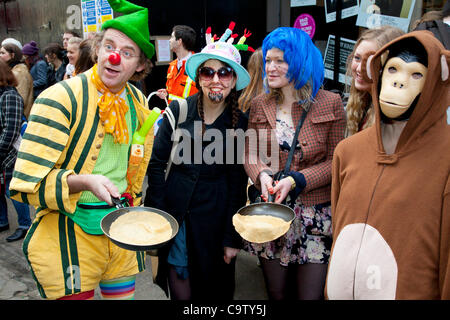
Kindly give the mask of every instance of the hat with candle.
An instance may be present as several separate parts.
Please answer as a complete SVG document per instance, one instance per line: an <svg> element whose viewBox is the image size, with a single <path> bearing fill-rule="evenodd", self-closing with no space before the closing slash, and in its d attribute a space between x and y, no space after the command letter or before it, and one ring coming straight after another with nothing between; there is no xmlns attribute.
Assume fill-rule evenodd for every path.
<svg viewBox="0 0 450 320"><path fill-rule="evenodd" d="M230 23L229 27L222 37L217 41L207 41L207 45L203 48L201 52L193 55L186 61L186 72L191 79L195 79L198 68L207 60L213 59L221 61L229 65L234 71L237 77L236 90L241 90L247 86L250 81L250 77L246 69L241 64L241 56L238 50L230 41L227 41L231 34L235 23Z"/></svg>

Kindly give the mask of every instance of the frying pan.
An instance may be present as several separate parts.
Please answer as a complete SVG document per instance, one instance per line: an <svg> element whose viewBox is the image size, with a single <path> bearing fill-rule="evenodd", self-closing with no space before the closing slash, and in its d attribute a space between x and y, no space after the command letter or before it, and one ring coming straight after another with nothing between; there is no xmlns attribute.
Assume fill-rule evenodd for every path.
<svg viewBox="0 0 450 320"><path fill-rule="evenodd" d="M272 202L271 195L269 196L268 202L260 202L247 205L241 208L237 212L237 214L246 215L267 215L280 218L287 222L292 222L295 216L293 209L285 205Z"/></svg>
<svg viewBox="0 0 450 320"><path fill-rule="evenodd" d="M294 211L289 207L285 205L272 202L273 198L269 193L268 202L259 202L255 203L245 206L238 210L236 214L239 214L245 216L252 216L263 215L275 217L279 218L285 221L289 226L295 217ZM238 231L236 228L236 231L245 239L252 242L261 243L274 240L282 235L280 232L285 232L289 229L284 230L280 230L279 227L275 227L272 231L268 231L263 236L261 233L257 240L256 238L250 240L248 232L251 232L253 225L248 225L243 229ZM258 230L258 227L252 231L260 233L263 230Z"/></svg>
<svg viewBox="0 0 450 320"><path fill-rule="evenodd" d="M109 213L101 220L101 228L104 234L114 243L121 248L133 251L144 251L157 249L167 244L171 239L175 237L179 229L179 225L174 217L166 212L155 208L147 207L122 207ZM110 228L112 223L119 217L130 212L152 212L157 214L168 220L172 230L172 234L170 238L166 241L157 244L147 245L141 245L131 244L119 241L115 239L110 236Z"/></svg>
<svg viewBox="0 0 450 320"><path fill-rule="evenodd" d="M273 196L269 193L267 202L261 202L261 197L258 198L259 202L254 203L243 207L238 210L237 214L246 215L267 215L277 217L282 219L288 222L292 222L295 217L295 213L294 213L293 209L286 205L274 203L273 200Z"/></svg>

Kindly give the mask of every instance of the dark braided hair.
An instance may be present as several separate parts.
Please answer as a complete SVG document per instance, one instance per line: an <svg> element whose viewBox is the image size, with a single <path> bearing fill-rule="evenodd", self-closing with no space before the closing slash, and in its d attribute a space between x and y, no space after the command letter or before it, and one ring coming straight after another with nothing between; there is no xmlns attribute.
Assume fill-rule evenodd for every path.
<svg viewBox="0 0 450 320"><path fill-rule="evenodd" d="M198 112L202 121L202 134L204 133L206 128L205 127L204 118L203 99L203 92L201 89L201 88L198 83L198 77L197 75L195 82L198 89L198 99L197 104Z"/></svg>
<svg viewBox="0 0 450 320"><path fill-rule="evenodd" d="M225 104L227 109L230 105L232 109L232 127L235 128L237 126L240 114L238 102L239 95L238 94L235 87L231 89L231 90L229 95L225 98ZM202 134L205 130L204 115L203 102L203 98L204 94L199 83L199 77L198 70L202 67L204 63L198 67L196 74L195 83L198 90L198 97L197 106L200 117L202 120ZM230 66L229 65L223 62L226 66Z"/></svg>

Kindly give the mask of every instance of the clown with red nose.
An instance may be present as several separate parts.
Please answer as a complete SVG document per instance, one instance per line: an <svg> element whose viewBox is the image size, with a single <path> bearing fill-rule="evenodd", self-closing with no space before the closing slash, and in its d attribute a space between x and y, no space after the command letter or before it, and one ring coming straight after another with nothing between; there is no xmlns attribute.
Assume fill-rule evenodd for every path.
<svg viewBox="0 0 450 320"><path fill-rule="evenodd" d="M119 53L115 52L114 52L109 55L108 60L112 65L119 65L121 61L121 58Z"/></svg>
<svg viewBox="0 0 450 320"><path fill-rule="evenodd" d="M21 151L30 157L16 160L16 173L10 184L11 194L16 200L28 203L37 208L36 219L25 239L25 253L42 297L46 299L86 300L94 298L94 290L99 288L103 299L134 299L135 275L145 269L145 253L121 249L105 236L101 228L101 219L116 209L112 201L115 197L123 206L140 205L143 181L150 158L153 135L146 136L141 146L144 156L132 177L128 179L133 134L140 131L150 113L144 94L129 83L129 79L139 81L149 73L154 47L149 41L148 10L124 0L108 0L113 10L124 14L105 22L93 42L96 63L92 68L70 79L57 83L41 93L35 101L32 110L33 118L42 120L29 122L27 128L28 137L36 137L21 144Z"/></svg>

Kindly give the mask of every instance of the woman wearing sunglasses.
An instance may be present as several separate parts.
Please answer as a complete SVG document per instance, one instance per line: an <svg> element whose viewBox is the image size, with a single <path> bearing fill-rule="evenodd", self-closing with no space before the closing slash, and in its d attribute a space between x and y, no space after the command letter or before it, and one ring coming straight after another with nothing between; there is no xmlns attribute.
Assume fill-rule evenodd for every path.
<svg viewBox="0 0 450 320"><path fill-rule="evenodd" d="M247 119L238 108L238 92L249 84L249 74L240 64L241 56L235 47L225 42L215 42L207 46L199 53L193 55L186 61L186 71L189 77L194 80L199 92L187 98L187 116L185 122L175 125L183 134L166 181L165 172L173 144L172 136L173 130L166 115L156 135L148 172L148 186L144 205L161 209L173 215L180 225L180 230L172 243L159 251L159 262L156 282L167 292L167 280L171 299L178 300L202 299L232 300L234 291L235 257L241 246L241 239L232 226L232 216L240 207L245 206L247 179L242 163L243 154L239 155L235 136L230 129L240 129L243 134L247 126ZM175 119L179 119L181 105L175 99L168 107L172 112Z"/></svg>
<svg viewBox="0 0 450 320"><path fill-rule="evenodd" d="M294 299L322 299L329 255L331 247L331 208L330 203L331 181L331 164L333 152L336 145L344 136L345 118L344 110L339 95L320 89L324 76L324 68L320 52L313 44L307 33L295 28L281 27L271 32L263 41L264 71L264 85L267 92L254 98L250 105L248 131L256 130L258 141L253 145L246 145L245 170L260 191L263 199L268 199L268 193L273 195L276 203L286 202L295 210L295 218L286 234L273 241L260 244L254 243L245 243L244 248L259 257L265 280L269 298L279 300L289 298L292 292ZM279 172L284 169L291 147L295 148L290 168L285 175L280 177ZM266 150L272 150L268 160L260 157L262 146L267 146ZM293 145L295 131L303 115L305 117L295 144ZM258 158L257 162L249 162L253 158Z"/></svg>

